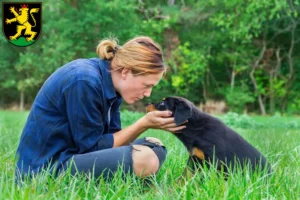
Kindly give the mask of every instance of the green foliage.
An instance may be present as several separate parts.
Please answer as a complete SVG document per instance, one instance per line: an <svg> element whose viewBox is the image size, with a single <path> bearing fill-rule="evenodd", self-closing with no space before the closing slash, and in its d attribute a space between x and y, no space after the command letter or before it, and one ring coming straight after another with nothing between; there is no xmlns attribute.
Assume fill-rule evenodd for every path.
<svg viewBox="0 0 300 200"><path fill-rule="evenodd" d="M237 42L248 43L252 42L253 38L257 38L265 30L263 26L273 25L268 23L275 18L280 20L282 12L290 13L289 5L287 1L278 1L272 2L267 0L257 1L246 1L242 2L238 0L224 1L218 0L220 1L211 0L209 5L216 6L223 9L222 11L217 13L210 19L212 23L221 28L224 33L226 32L233 42Z"/></svg>
<svg viewBox="0 0 300 200"><path fill-rule="evenodd" d="M234 88L225 88L224 90L220 89L220 92L225 96L226 102L228 106L230 111L235 112L242 113L246 107L247 104L252 103L256 100L255 99L251 94L248 88L246 87L236 87Z"/></svg>
<svg viewBox="0 0 300 200"><path fill-rule="evenodd" d="M170 76L172 86L176 89L176 94L180 96L189 96L193 92L200 90L204 81L203 78L207 65L207 59L202 52L193 50L190 49L190 43L185 43L184 45L180 46L173 52L172 57L169 63L172 71L171 78ZM192 95L190 98L193 99Z"/></svg>
<svg viewBox="0 0 300 200"><path fill-rule="evenodd" d="M251 128L258 128L262 126L263 125L259 123L250 118L249 116L245 115L240 115L236 113L232 112L229 112L221 117L222 121L227 125L231 127L240 128L248 129Z"/></svg>
<svg viewBox="0 0 300 200"><path fill-rule="evenodd" d="M300 114L300 99L296 99L291 103L291 107L290 105L288 112L291 113Z"/></svg>
<svg viewBox="0 0 300 200"><path fill-rule="evenodd" d="M208 99L225 100L233 112L241 112L245 105L250 105L251 112L259 113L258 100L260 96L269 115L279 110L290 114L299 114L299 103L295 100L300 98L299 90L300 86L300 51L299 47L300 35L299 0L279 0L275 1L261 0L246 1L232 0L228 1L218 0L199 1L195 0L176 1L132 0L90 1L67 0L63 1L43 1L43 23L42 34L39 40L29 47L23 48L15 47L8 43L2 34L0 38L0 69L2 73L0 77L0 105L19 101L20 91L24 91L26 103L31 103L42 84L55 70L74 59L96 57L95 49L99 40L108 37L118 37L120 45L135 36L147 34L162 45L169 70L165 77L153 91L151 101L159 100L163 97L171 95L178 95L186 97L196 103L204 102ZM257 83L257 89L249 76L254 67L254 79ZM261 50L265 43L266 51L260 59ZM247 92L240 88L243 83L248 85Z"/></svg>

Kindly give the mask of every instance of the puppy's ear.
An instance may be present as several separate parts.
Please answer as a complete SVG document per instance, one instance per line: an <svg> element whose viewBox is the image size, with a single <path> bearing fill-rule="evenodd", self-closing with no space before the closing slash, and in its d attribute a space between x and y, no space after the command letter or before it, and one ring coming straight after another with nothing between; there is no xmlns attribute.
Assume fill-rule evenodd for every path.
<svg viewBox="0 0 300 200"><path fill-rule="evenodd" d="M192 117L192 110L191 106L187 103L183 101L180 101L176 103L175 109L175 113L174 115L175 119L175 123L176 125L180 125L181 124L187 120Z"/></svg>

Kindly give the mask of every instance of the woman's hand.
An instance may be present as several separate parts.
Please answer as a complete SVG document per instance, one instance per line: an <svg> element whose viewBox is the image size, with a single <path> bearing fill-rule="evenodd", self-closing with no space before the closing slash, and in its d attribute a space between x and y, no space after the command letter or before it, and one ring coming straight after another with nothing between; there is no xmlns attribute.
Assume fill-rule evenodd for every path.
<svg viewBox="0 0 300 200"><path fill-rule="evenodd" d="M152 111L154 112L149 112L143 117L139 120L141 124L141 126L145 128L146 129L150 128L155 129L159 129L174 133L179 132L183 129L187 127L183 125L176 126L178 125L175 124L174 117L171 117L172 113L169 111Z"/></svg>

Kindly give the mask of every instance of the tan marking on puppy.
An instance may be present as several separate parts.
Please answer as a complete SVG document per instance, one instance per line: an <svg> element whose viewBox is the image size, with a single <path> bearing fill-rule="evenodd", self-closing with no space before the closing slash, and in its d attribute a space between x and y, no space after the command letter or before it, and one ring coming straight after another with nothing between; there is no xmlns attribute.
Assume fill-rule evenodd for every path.
<svg viewBox="0 0 300 200"><path fill-rule="evenodd" d="M202 160L204 160L204 152L196 147L195 146L192 150L192 155L197 157L198 158Z"/></svg>
<svg viewBox="0 0 300 200"><path fill-rule="evenodd" d="M151 104L147 106L146 109L147 114L149 112L156 111L157 110L154 105L155 104Z"/></svg>

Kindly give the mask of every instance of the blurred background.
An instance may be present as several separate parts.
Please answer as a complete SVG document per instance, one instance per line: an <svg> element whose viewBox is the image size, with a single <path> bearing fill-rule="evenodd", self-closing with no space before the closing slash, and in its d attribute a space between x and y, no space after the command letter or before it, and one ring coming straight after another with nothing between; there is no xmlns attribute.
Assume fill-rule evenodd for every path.
<svg viewBox="0 0 300 200"><path fill-rule="evenodd" d="M97 57L95 50L99 40L108 37L117 37L121 45L133 37L140 35L150 36L162 46L166 63L169 71L159 85L154 88L151 97L131 105L122 105L123 109L143 111L145 103L159 101L164 97L172 95L182 96L187 98L204 111L217 114L228 112L268 115L280 114L291 115L300 115L300 5L298 0L150 0L43 0L42 11L42 35L33 45L21 48L11 45L1 33L0 38L0 109L28 110L42 84L54 71L63 65L75 59Z"/></svg>

